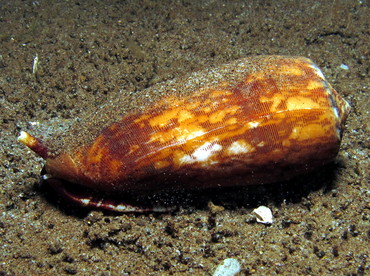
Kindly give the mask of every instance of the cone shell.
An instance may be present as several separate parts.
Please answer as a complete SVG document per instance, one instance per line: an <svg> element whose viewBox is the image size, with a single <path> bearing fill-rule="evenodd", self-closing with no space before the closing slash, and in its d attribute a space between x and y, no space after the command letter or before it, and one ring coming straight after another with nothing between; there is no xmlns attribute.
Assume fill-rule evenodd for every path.
<svg viewBox="0 0 370 276"><path fill-rule="evenodd" d="M123 111L123 103L112 104L100 109L83 125L77 127L87 139L81 140L75 131L71 131L58 151L49 151L45 167L48 174L56 178L103 191L146 191L166 189L185 189L270 183L290 179L298 174L305 173L333 160L339 149L344 124L349 111L349 106L328 83L318 67L308 59L299 57L263 56L243 59L214 69L193 74L186 78L161 84L143 91L144 95L152 95L150 104L140 106L132 111ZM105 126L103 112L113 119Z"/></svg>

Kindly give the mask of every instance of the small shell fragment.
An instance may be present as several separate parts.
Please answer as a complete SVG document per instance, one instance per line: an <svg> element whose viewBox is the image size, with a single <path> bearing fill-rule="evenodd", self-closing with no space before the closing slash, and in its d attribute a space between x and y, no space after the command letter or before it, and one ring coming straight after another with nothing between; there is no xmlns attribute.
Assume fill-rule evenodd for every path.
<svg viewBox="0 0 370 276"><path fill-rule="evenodd" d="M349 70L349 66L345 64L341 64L340 67L341 69L345 70Z"/></svg>
<svg viewBox="0 0 370 276"><path fill-rule="evenodd" d="M238 261L238 260L232 258L228 258L224 260L222 264L217 267L213 275L214 276L233 276L241 271L241 267Z"/></svg>
<svg viewBox="0 0 370 276"><path fill-rule="evenodd" d="M252 211L255 213L257 222L260 223L269 225L273 223L273 217L272 212L268 207L264 206L260 206Z"/></svg>

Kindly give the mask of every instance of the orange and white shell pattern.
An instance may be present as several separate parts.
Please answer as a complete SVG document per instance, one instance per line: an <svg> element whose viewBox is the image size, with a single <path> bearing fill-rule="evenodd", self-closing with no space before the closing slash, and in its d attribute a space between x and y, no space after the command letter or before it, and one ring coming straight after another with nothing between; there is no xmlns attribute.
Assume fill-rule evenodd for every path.
<svg viewBox="0 0 370 276"><path fill-rule="evenodd" d="M99 190L109 191L156 190L167 188L198 188L266 183L279 181L291 178L297 174L311 170L333 160L339 149L343 126L350 107L327 82L319 68L306 58L290 58L280 57L273 63L263 65L263 70L247 73L236 83L230 84L227 78L213 86L199 89L187 97L181 98L171 95L164 97L152 107L138 113L126 116L101 131L100 135L90 144L80 147L74 152L64 153L52 159L47 159L46 170L50 175Z"/></svg>

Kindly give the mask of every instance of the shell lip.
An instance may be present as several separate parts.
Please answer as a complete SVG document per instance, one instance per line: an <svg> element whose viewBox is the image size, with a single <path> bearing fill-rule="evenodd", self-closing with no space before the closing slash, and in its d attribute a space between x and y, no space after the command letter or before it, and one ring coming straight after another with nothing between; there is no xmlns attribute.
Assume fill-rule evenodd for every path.
<svg viewBox="0 0 370 276"><path fill-rule="evenodd" d="M148 202L146 198L137 198L133 193L127 192L108 192L97 190L61 179L49 174L44 166L41 172L43 183L47 188L51 188L56 196L64 198L68 202L73 204L77 208L85 207L89 209L102 209L108 211L124 213L127 212L133 213L156 212L173 212L176 208L167 204L164 202L159 205L153 204L153 201Z"/></svg>
<svg viewBox="0 0 370 276"><path fill-rule="evenodd" d="M61 154L55 158L48 158L44 167L46 173L43 175L50 175L46 178L50 178L61 179L69 181L67 182L78 183L79 181L79 174L80 176L79 170L77 165L71 156L65 153Z"/></svg>
<svg viewBox="0 0 370 276"><path fill-rule="evenodd" d="M42 171L43 185L52 192L47 195L53 198L66 199L57 201L63 211L71 212L70 206L73 206L72 210L95 209L117 213L131 212L129 213L160 212L172 212L182 208L204 208L205 198L214 202L230 202L229 205L234 206L246 207L255 204L260 204L261 200L271 197L279 201L286 201L286 194L296 194L295 200L299 200L302 194L308 194L320 187L325 183L329 183L334 177L335 171L335 162L330 162L321 168L323 181L312 187L312 183L316 183L315 176L306 172L306 177L297 176L289 180L261 185L251 185L247 187L228 187L208 188L195 190L190 193L186 190L180 190L163 192L158 195L149 194L139 195L135 192L124 191L118 192L107 192L90 188L60 179L48 174L44 167ZM266 190L271 191L266 196ZM53 199L51 202L57 202Z"/></svg>

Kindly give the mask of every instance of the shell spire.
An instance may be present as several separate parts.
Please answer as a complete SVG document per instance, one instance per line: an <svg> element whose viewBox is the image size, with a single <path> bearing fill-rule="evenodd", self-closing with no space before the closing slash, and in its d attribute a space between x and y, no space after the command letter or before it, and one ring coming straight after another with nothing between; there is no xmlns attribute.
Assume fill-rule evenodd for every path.
<svg viewBox="0 0 370 276"><path fill-rule="evenodd" d="M40 139L34 137L28 133L24 131L21 131L19 136L18 136L17 140L25 145L41 157L46 160L48 157L48 150L47 148Z"/></svg>

